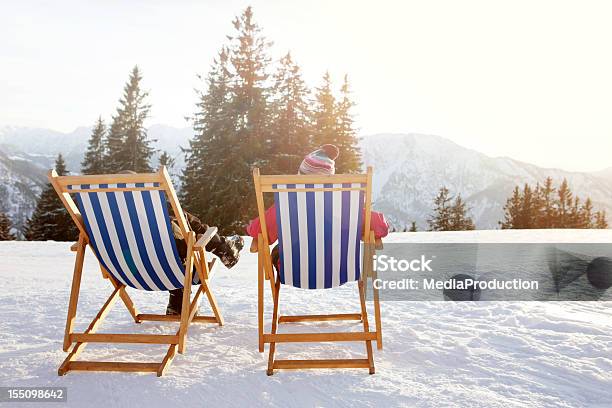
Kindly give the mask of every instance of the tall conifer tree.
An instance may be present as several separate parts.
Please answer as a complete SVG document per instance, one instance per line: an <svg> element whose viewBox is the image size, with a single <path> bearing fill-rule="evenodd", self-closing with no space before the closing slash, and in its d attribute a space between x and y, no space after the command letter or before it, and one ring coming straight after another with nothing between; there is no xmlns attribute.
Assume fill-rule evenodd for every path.
<svg viewBox="0 0 612 408"><path fill-rule="evenodd" d="M358 143L359 139L355 128L351 110L355 103L350 99L349 77L345 76L340 92L340 98L336 99L333 93L330 73L326 72L323 77L322 85L316 89L315 100L315 107L313 113L313 140L315 145L334 144L339 148L339 155L336 161L336 173L343 173L357 172L361 170L361 158Z"/></svg>
<svg viewBox="0 0 612 408"><path fill-rule="evenodd" d="M88 142L88 146L83 160L81 164L81 170L82 174L90 175L95 174L103 174L105 169L105 145L104 140L106 133L106 127L101 117L99 117L93 130L90 138Z"/></svg>
<svg viewBox="0 0 612 408"><path fill-rule="evenodd" d="M175 160L167 151L163 151L160 155L158 159L158 168L165 167L170 171L175 165Z"/></svg>
<svg viewBox="0 0 612 408"><path fill-rule="evenodd" d="M336 169L338 173L344 173L359 172L361 169L361 156L360 149L358 145L359 139L352 114L352 109L355 105L350 96L350 89L348 79L348 75L345 75L343 81L340 91L340 96L336 108L336 125L335 144L339 150L339 155L336 161Z"/></svg>
<svg viewBox="0 0 612 408"><path fill-rule="evenodd" d="M144 126L144 121L149 116L150 105L145 102L149 92L141 90L141 84L142 76L138 67L136 65L132 70L129 79L124 88L124 92L110 127L107 139L107 155L106 160L108 172L116 172L127 170L138 172L151 172L150 160L153 150L147 137L147 132Z"/></svg>
<svg viewBox="0 0 612 408"><path fill-rule="evenodd" d="M453 204L451 208L450 221L450 231L459 231L474 230L475 228L472 218L468 214L468 209L466 204L461 197L460 193L455 199Z"/></svg>
<svg viewBox="0 0 612 408"><path fill-rule="evenodd" d="M452 206L452 198L449 191L446 187L442 187L434 200L434 208L432 216L427 221L431 231L449 231L451 226Z"/></svg>
<svg viewBox="0 0 612 408"><path fill-rule="evenodd" d="M273 77L274 81L273 89L272 118L271 133L273 141L274 162L271 169L274 173L283 174L291 174L296 172L304 156L312 150L310 127L310 113L308 103L309 91L302 77L299 66L293 60L289 52L281 60L278 68Z"/></svg>
<svg viewBox="0 0 612 408"><path fill-rule="evenodd" d="M195 135L186 151L186 165L181 178L182 184L181 195L182 203L187 210L192 212L208 222L219 226L228 219L223 217L225 202L215 190L222 185L217 178L222 174L231 151L231 140L234 130L234 116L231 104L232 100L228 49L224 47L214 61L206 80L206 90L198 92L199 99L196 112L193 119Z"/></svg>
<svg viewBox="0 0 612 408"><path fill-rule="evenodd" d="M315 100L313 112L313 142L315 146L320 146L324 144L335 144L336 140L336 99L333 93L330 73L326 72L323 77L322 83L315 91Z"/></svg>
<svg viewBox="0 0 612 408"><path fill-rule="evenodd" d="M201 94L194 122L195 135L186 154L186 167L182 175L184 204L188 210L195 212L210 223L219 226L222 233L243 233L247 221L257 213L253 199L252 168L256 166L261 168L263 172L269 172L273 163L273 137L270 133L270 93L267 70L269 62L268 51L271 44L264 37L259 26L254 22L252 9L249 7L233 21L235 35L228 36L229 46L223 49L215 62L207 79L208 90Z"/></svg>
<svg viewBox="0 0 612 408"><path fill-rule="evenodd" d="M608 227L608 222L606 216L606 212L607 211L603 210L602 211L598 211L595 216L595 219L594 228L601 229L607 229Z"/></svg>
<svg viewBox="0 0 612 408"><path fill-rule="evenodd" d="M225 134L222 140L215 143L215 153L224 163L218 168L214 183L214 190L209 198L214 202L223 203L224 208L217 213L218 224L222 226L224 232L242 233L248 220L256 215L256 207L253 198L252 168L257 166L265 173L271 171L272 157L272 139L269 133L270 117L268 78L267 68L270 62L268 51L271 44L262 34L261 29L254 20L251 7L247 7L243 13L233 21L236 34L230 37L230 58L233 75L230 82L230 131Z"/></svg>
<svg viewBox="0 0 612 408"><path fill-rule="evenodd" d="M519 228L518 226L521 209L522 197L518 186L515 186L512 196L508 199L504 207L504 221L500 222L501 228L506 229Z"/></svg>
<svg viewBox="0 0 612 408"><path fill-rule="evenodd" d="M46 240L63 241L75 241L78 236L78 230L70 216L62 203L53 187L49 184L42 193L37 203L36 209L26 225L25 232L26 239L38 241ZM60 176L69 174L61 154L59 154L55 163L55 170Z"/></svg>

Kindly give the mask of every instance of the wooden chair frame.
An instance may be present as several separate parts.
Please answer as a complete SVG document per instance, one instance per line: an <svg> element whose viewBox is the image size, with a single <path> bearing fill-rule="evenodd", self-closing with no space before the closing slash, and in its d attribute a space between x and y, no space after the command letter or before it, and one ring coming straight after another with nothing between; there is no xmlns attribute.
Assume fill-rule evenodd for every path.
<svg viewBox="0 0 612 408"><path fill-rule="evenodd" d="M186 336L191 323L216 323L223 326L223 320L215 298L210 289L209 280L214 261L206 262L205 247L217 231L216 227L209 228L206 233L196 241L195 233L191 230L178 201L177 196L166 168L162 167L159 171L155 173L72 176L58 176L54 169L47 176L80 232L78 241L70 248L76 255L63 344L63 350L68 353L71 344L76 343L58 370L58 375L62 376L71 371L110 371L133 372L154 372L161 377L171 363L177 351L182 354L186 349ZM70 194L81 190L68 190L68 185L89 184L115 184L118 183L159 183L159 187L91 189L86 191L141 191L164 190L187 244L187 253L181 315L167 315L139 313L126 290L126 286L117 281L100 263L102 276L112 284L113 291L85 331L81 333L74 332L74 327L80 290L80 286L86 248L90 244L81 213ZM117 343L168 344L168 350L160 363L96 361L75 361L88 343ZM179 322L179 330L173 335L131 334L117 334L95 333L114 304L120 298L136 324L145 321L156 321ZM214 315L210 316L195 316L198 301L203 292L207 297ZM191 301L192 272L194 265L201 283Z"/></svg>
<svg viewBox="0 0 612 408"><path fill-rule="evenodd" d="M372 346L372 341L376 341L377 349L382 349L382 334L379 295L378 290L373 288L375 331L370 331L365 294L367 277L376 279L376 273L372 267L372 258L375 253L375 237L371 227L372 168L368 167L366 174L324 176L318 175L261 175L258 168L254 168L253 175L258 209L262 232L258 236L257 248L258 254L258 318L259 352L264 352L264 344L269 343L267 375L273 375L275 369L338 368L368 368L370 374L375 374ZM361 309L359 313L316 315L279 315L279 303L280 279L275 275L271 258L270 245L267 232L263 194L275 192L273 184L340 184L343 183L365 183L365 200L364 233L362 239L364 243L363 266L358 286ZM277 343L308 342L350 342L364 340L366 348L366 359L319 359L299 360L295 359L281 360L274 358ZM278 333L279 324L298 322L338 321L347 320L362 321L364 331L354 332L306 333L294 333L286 334ZM270 282L273 304L271 329L269 333L264 332L264 291L265 279ZM310 188L306 189L292 189L292 191L342 191L347 189L339 188Z"/></svg>

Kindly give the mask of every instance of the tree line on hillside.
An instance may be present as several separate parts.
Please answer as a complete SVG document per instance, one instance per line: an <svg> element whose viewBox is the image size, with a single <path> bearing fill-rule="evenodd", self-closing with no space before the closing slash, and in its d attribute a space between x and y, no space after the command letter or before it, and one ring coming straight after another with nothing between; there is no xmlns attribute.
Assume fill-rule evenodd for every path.
<svg viewBox="0 0 612 408"><path fill-rule="evenodd" d="M560 228L603 229L608 228L605 210L595 211L590 197L583 199L573 194L565 178L557 189L554 185L552 180L549 176L542 184L537 183L535 187L526 183L521 190L517 185L513 191L512 196L508 198L504 208L504 220L499 223L502 229Z"/></svg>
<svg viewBox="0 0 612 408"><path fill-rule="evenodd" d="M195 133L188 147L184 149L186 164L180 178L180 198L185 209L197 215L207 223L219 226L222 233L243 233L247 221L256 215L256 210L251 172L253 167L260 167L264 174L295 174L304 155L318 146L328 143L337 145L341 153L336 162L336 170L340 173L360 171L361 163L357 133L351 112L354 105L347 75L336 93L329 72L324 74L320 86L311 91L305 83L299 66L289 52L273 65L269 53L272 43L265 38L259 25L254 21L252 9L248 7L233 23L234 31L213 62L203 89L198 92L198 102L192 118ZM142 73L136 65L131 72L109 126L99 117L93 128L81 166L81 174L117 173L122 171L149 172L153 170L151 163L154 150L144 125L152 106L147 102L148 93L141 88ZM77 230L52 187L48 185L42 192L33 215L27 223L24 234L28 240L76 240ZM60 153L54 165L59 175L70 174ZM158 166L173 166L174 159L166 152L160 152Z"/></svg>
<svg viewBox="0 0 612 408"><path fill-rule="evenodd" d="M608 229L608 224L605 210L594 211L591 198L582 199L573 194L565 178L557 189L554 185L552 178L548 177L543 184L538 183L533 187L526 183L522 189L516 186L504 207L504 220L499 222L501 229L548 229L555 228L564 229L568 228L585 229ZM446 187L442 187L434 199L432 213L427 221L430 231L454 231L475 230L474 222L468 213L469 209L459 194L454 198ZM403 232L417 232L416 222L412 221L410 228L404 228Z"/></svg>

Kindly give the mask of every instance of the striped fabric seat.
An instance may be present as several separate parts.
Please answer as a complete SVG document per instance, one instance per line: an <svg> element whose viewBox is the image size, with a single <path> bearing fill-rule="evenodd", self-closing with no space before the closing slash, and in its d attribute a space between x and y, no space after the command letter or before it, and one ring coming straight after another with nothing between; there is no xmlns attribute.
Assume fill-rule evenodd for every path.
<svg viewBox="0 0 612 408"><path fill-rule="evenodd" d="M173 235L169 217L165 192L161 189L142 191L143 188L159 188L159 183L121 183L117 184L95 184L69 185L67 191L74 191L92 248L103 267L119 281L127 286L148 291L166 291L183 287L185 268L179 256ZM114 191L94 191L97 189L119 189ZM198 283L198 277L195 273L193 283Z"/></svg>
<svg viewBox="0 0 612 408"><path fill-rule="evenodd" d="M360 278L361 264L361 247L360 243L363 226L364 184L273 184L276 209L280 259L280 283L304 289L316 289L336 287ZM341 191L282 191L288 189L308 189L310 188L345 188Z"/></svg>

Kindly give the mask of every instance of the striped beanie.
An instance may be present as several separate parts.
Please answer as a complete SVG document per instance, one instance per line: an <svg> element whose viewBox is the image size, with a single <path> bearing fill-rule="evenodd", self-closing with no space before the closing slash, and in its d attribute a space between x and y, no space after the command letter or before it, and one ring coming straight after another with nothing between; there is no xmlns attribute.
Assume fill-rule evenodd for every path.
<svg viewBox="0 0 612 408"><path fill-rule="evenodd" d="M335 174L335 160L338 156L339 152L337 147L331 144L327 144L322 146L318 149L312 152L305 157L300 165L298 173L304 175L312 174L331 175Z"/></svg>

